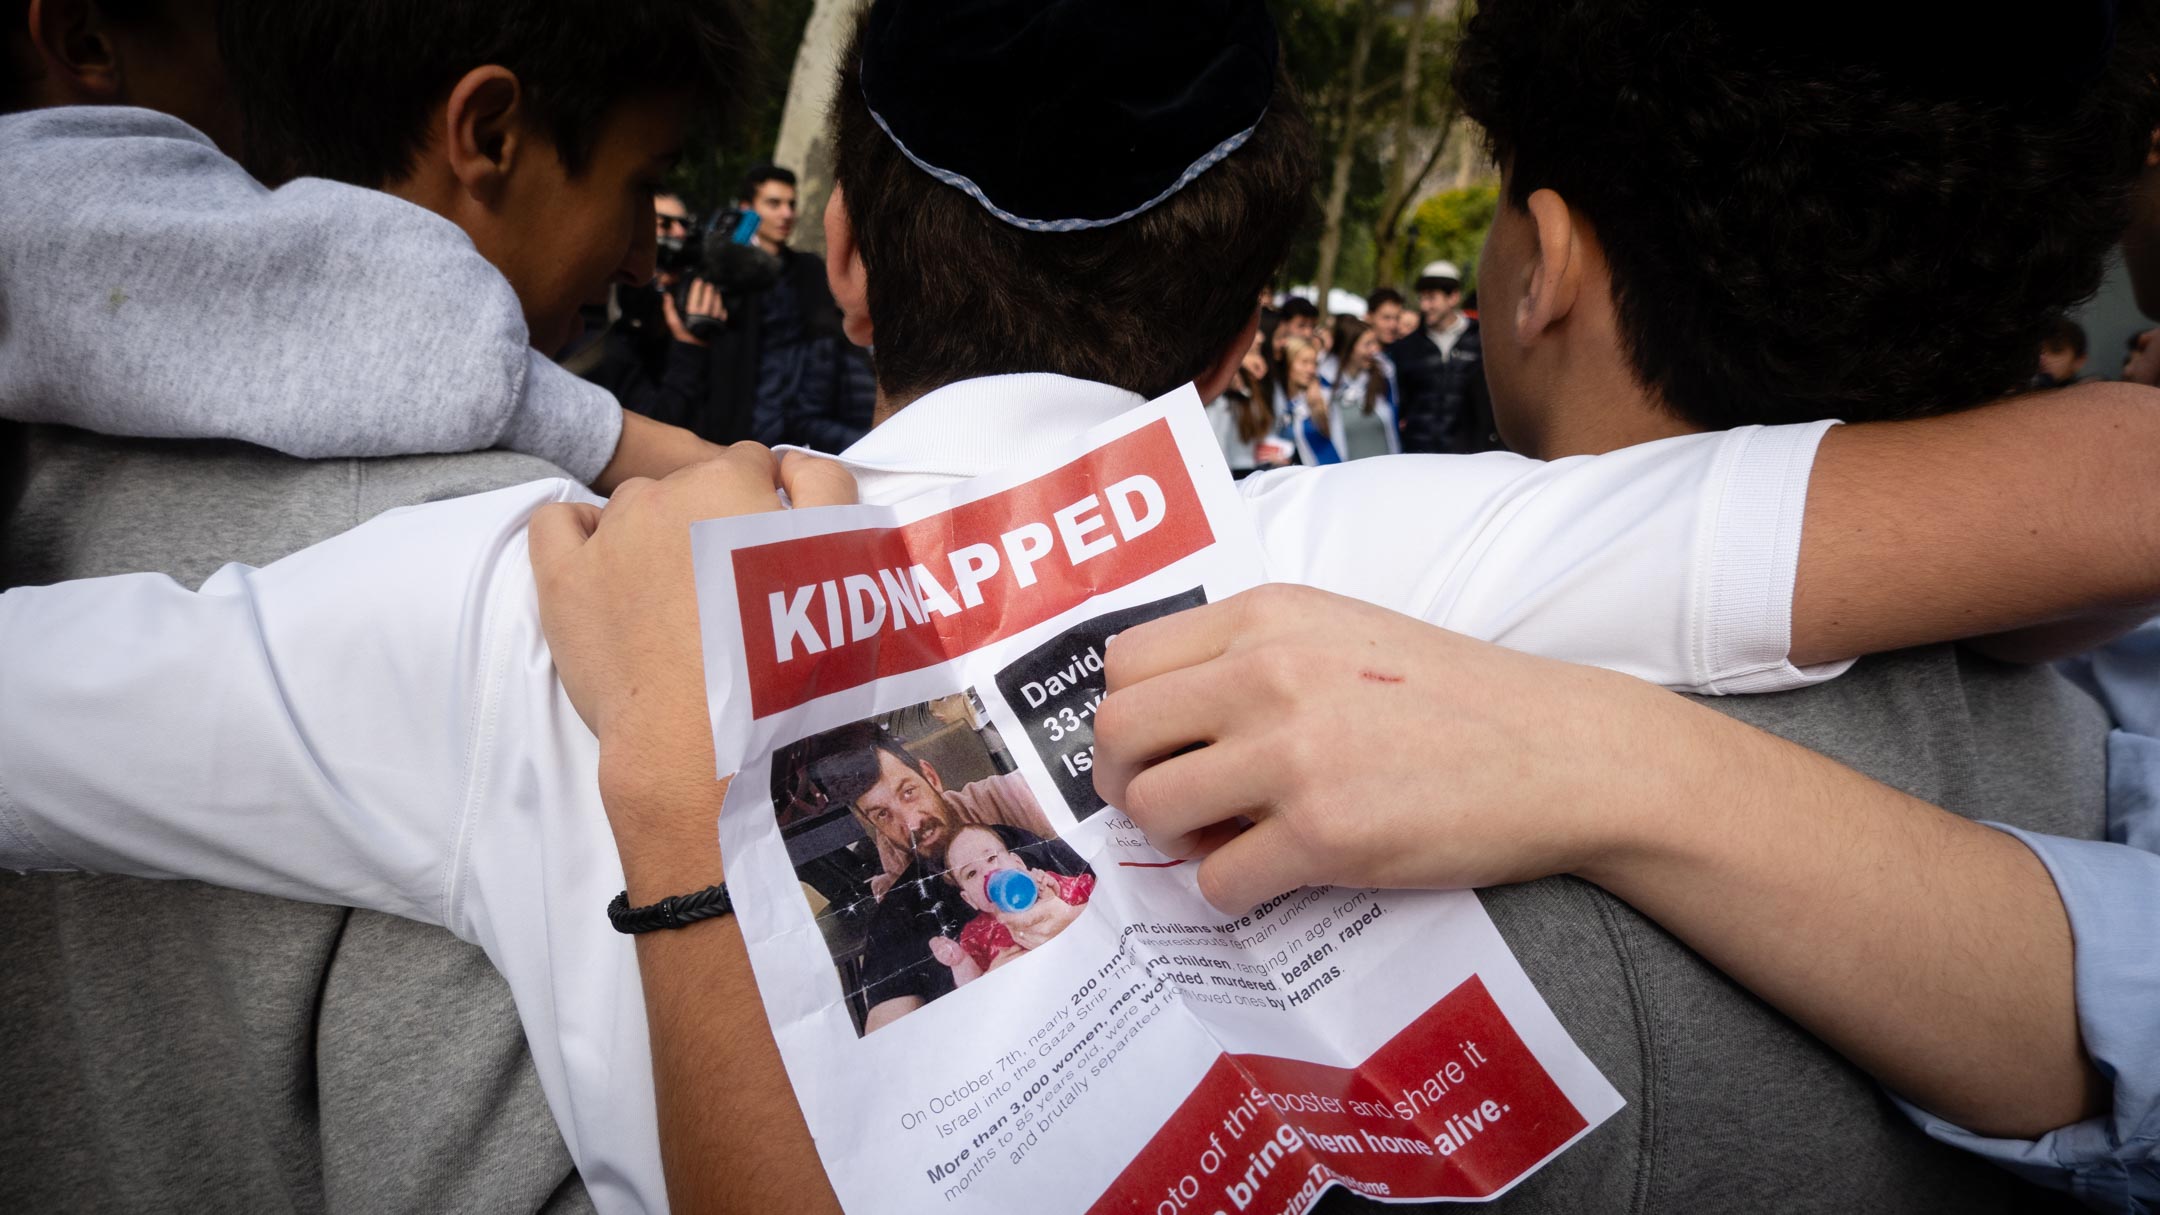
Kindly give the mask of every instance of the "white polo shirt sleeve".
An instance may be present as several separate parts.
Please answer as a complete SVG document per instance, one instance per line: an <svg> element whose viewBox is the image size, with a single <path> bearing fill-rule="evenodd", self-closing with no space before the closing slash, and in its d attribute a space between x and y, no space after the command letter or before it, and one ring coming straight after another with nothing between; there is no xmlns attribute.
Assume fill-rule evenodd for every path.
<svg viewBox="0 0 2160 1215"><path fill-rule="evenodd" d="M1241 483L1260 530L1272 577L1352 596L1508 647L1625 672L1678 690L1716 694L1783 690L1828 680L1850 667L1849 662L1802 668L1791 665L1792 603L1809 477L1817 447L1832 422L1678 436L1605 454L1541 462L1502 452L1476 456L1405 456L1265 474Z"/></svg>
<svg viewBox="0 0 2160 1215"><path fill-rule="evenodd" d="M644 1010L633 950L603 914L623 878L597 785L597 742L563 694L542 634L524 530L533 510L551 501L599 499L559 479L395 511L261 569L229 565L192 593L161 576L133 575L0 593L0 869L69 869L196 880L283 897L380 910L443 926L484 948L513 990L541 1084L594 1202L603 1212L665 1209Z"/></svg>
<svg viewBox="0 0 2160 1215"><path fill-rule="evenodd" d="M547 481L385 514L352 531L260 569L228 565L193 593L162 576L134 575L10 591L0 597L0 629L10 656L0 676L0 865L15 869L71 868L158 878L183 877L295 899L363 906L443 925L474 807L488 682L502 677L498 635L534 631L531 578L524 561L524 523L536 506L586 492L566 481ZM512 744L547 749L553 739L525 739Z"/></svg>

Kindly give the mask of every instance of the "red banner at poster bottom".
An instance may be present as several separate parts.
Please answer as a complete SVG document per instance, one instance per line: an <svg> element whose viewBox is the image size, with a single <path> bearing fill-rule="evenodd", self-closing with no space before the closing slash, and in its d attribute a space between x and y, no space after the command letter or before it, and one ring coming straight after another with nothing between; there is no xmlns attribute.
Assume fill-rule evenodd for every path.
<svg viewBox="0 0 2160 1215"><path fill-rule="evenodd" d="M1473 976L1353 1069L1262 1055L1224 1054L1146 1148L1091 1208L1091 1213L1152 1212L1156 1215L1278 1215L1308 1211L1330 1181L1371 1196L1404 1199L1481 1198L1497 1193L1582 1131L1587 1123L1516 1034L1479 979Z"/></svg>

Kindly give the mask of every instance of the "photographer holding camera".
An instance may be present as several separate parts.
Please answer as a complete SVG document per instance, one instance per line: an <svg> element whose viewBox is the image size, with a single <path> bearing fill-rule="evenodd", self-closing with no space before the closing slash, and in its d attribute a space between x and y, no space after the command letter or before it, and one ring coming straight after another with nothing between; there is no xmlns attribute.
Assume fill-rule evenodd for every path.
<svg viewBox="0 0 2160 1215"><path fill-rule="evenodd" d="M715 326L721 323L720 291L709 283L689 277L697 265L697 219L680 194L655 194L656 272L651 284L636 287L617 285L599 359L579 374L613 393L625 408L671 424L687 426L688 402L703 400L705 379L703 342L694 339L683 313Z"/></svg>
<svg viewBox="0 0 2160 1215"><path fill-rule="evenodd" d="M661 234L662 275L674 274L657 303L672 339L650 412L719 443L754 439L772 446L786 442L836 453L860 438L870 426L875 392L866 357L846 340L820 257L787 248L797 221L795 176L788 169L761 164L745 178L740 209L717 217L701 238Z"/></svg>

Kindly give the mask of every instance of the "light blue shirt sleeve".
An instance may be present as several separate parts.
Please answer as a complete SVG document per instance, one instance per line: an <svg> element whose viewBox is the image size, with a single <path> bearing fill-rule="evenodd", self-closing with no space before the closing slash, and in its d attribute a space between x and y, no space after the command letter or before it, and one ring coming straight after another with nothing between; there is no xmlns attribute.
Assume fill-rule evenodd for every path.
<svg viewBox="0 0 2160 1215"><path fill-rule="evenodd" d="M1981 1155L2034 1182L2070 1192L2096 1210L2148 1215L2160 1210L2160 620L2067 665L2066 672L2098 695L2118 723L2108 749L2108 842L2071 840L1990 823L2027 843L2048 869L2068 912L2075 946L2075 985L2081 1031L2089 1058L2114 1088L2108 1113L2027 1141L1995 1139L1973 1134L1900 1100L1899 1104L1931 1137Z"/></svg>
<svg viewBox="0 0 2160 1215"><path fill-rule="evenodd" d="M2111 713L2118 728L2109 740L2109 839L2152 853L2160 853L2160 619L2154 619L2119 640L2064 664L2065 673L2091 691Z"/></svg>

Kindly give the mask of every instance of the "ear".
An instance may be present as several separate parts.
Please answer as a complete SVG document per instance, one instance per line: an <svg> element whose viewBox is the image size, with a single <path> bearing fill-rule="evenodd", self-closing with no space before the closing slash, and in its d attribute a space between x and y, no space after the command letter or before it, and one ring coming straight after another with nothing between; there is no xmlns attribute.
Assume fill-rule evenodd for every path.
<svg viewBox="0 0 2160 1215"><path fill-rule="evenodd" d="M859 347L868 348L874 346L874 327L867 302L867 274L854 236L845 201L843 188L837 181L831 189L824 216L826 266L829 288L843 315L843 330L849 341Z"/></svg>
<svg viewBox="0 0 2160 1215"><path fill-rule="evenodd" d="M1518 341L1529 343L1564 320L1574 307L1580 292L1584 259L1575 216L1560 195L1548 188L1534 192L1527 201L1532 236L1536 245L1527 263L1527 281L1517 305L1516 332Z"/></svg>
<svg viewBox="0 0 2160 1215"><path fill-rule="evenodd" d="M485 204L493 204L524 151L526 133L522 121L522 88L516 74L498 65L487 65L470 70L453 86L443 111L443 146L449 170L468 195Z"/></svg>
<svg viewBox="0 0 2160 1215"><path fill-rule="evenodd" d="M123 95L124 81L117 51L99 10L92 0L29 0L28 29L44 77L56 85L56 104L113 103Z"/></svg>
<svg viewBox="0 0 2160 1215"><path fill-rule="evenodd" d="M1226 391L1236 374L1257 333L1260 321L1259 312L1257 308L1236 336L1194 382L1202 401L1212 401Z"/></svg>
<svg viewBox="0 0 2160 1215"><path fill-rule="evenodd" d="M922 774L927 783L935 790L943 792L944 786L933 764L926 760L918 759Z"/></svg>

